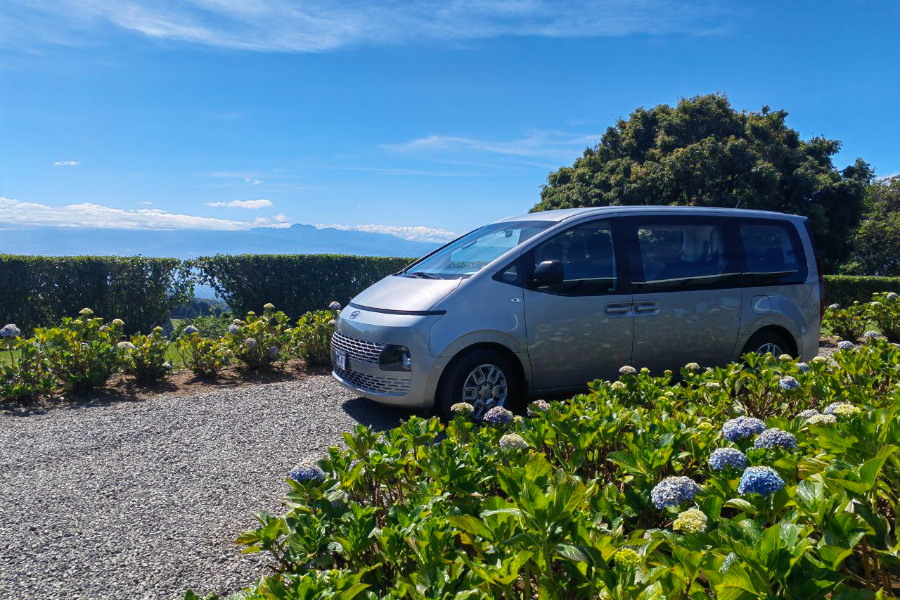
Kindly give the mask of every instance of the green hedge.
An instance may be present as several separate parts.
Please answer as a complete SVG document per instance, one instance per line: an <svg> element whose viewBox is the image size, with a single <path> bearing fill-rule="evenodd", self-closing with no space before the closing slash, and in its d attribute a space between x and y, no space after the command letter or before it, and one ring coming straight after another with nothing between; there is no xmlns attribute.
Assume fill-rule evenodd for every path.
<svg viewBox="0 0 900 600"><path fill-rule="evenodd" d="M837 303L845 307L851 305L854 301L865 302L871 300L873 292L895 292L900 293L900 277L851 276L847 275L825 275L825 298L827 304Z"/></svg>
<svg viewBox="0 0 900 600"><path fill-rule="evenodd" d="M162 322L174 308L189 301L192 297L194 281L186 264L178 259L131 257L53 257L0 255L0 323L15 323L28 335L34 328L57 323L63 316L75 316L81 308L90 307L98 315L108 318L116 317L125 320L125 332L148 331Z"/></svg>
<svg viewBox="0 0 900 600"><path fill-rule="evenodd" d="M271 302L280 310L296 315L324 308L332 301L337 301L344 305L355 295L387 275L401 269L414 260L405 258L364 257L343 255L217 255L213 257L203 257L192 261L203 282L213 287L219 296L224 299L236 314L243 314L249 311L261 312L264 304Z"/></svg>

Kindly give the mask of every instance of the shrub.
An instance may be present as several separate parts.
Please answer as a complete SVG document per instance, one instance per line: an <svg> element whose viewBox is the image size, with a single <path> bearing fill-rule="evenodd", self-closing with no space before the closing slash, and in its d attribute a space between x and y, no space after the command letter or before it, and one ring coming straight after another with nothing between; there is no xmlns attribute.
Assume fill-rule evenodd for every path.
<svg viewBox="0 0 900 600"><path fill-rule="evenodd" d="M292 353L301 358L310 366L331 365L330 341L334 331L339 310L320 310L304 314L297 322L291 333L291 345Z"/></svg>
<svg viewBox="0 0 900 600"><path fill-rule="evenodd" d="M875 323L888 340L892 342L900 342L900 294L893 292L873 293L872 301L866 307L866 315L869 320Z"/></svg>
<svg viewBox="0 0 900 600"><path fill-rule="evenodd" d="M219 296L224 299L236 314L262 311L264 303L273 303L289 314L299 315L316 310L334 300L344 303L372 284L409 264L412 259L332 255L220 255L196 259L192 263L201 273L202 281L214 288Z"/></svg>
<svg viewBox="0 0 900 600"><path fill-rule="evenodd" d="M64 318L60 327L35 330L35 339L47 358L51 370L60 381L65 389L77 392L86 392L105 384L111 375L118 369L120 354L116 346L122 334L122 326L115 322L105 325L102 318L94 318L92 310L86 308L81 310L77 318Z"/></svg>
<svg viewBox="0 0 900 600"><path fill-rule="evenodd" d="M0 337L0 351L8 352L9 358L9 363L0 362L0 400L20 401L34 399L51 394L55 387L56 381L46 357L40 347L32 340L24 340L17 335Z"/></svg>
<svg viewBox="0 0 900 600"><path fill-rule="evenodd" d="M122 355L123 370L127 374L134 376L135 380L142 383L158 381L168 375L172 368L166 359L166 353L169 343L161 327L156 327L149 336L140 334L133 335L128 342L120 342L117 347Z"/></svg>
<svg viewBox="0 0 900 600"><path fill-rule="evenodd" d="M198 331L192 331L181 335L177 341L176 350L181 358L184 365L200 377L212 379L216 378L219 374L230 362L232 354L228 344L224 338L202 338Z"/></svg>
<svg viewBox="0 0 900 600"><path fill-rule="evenodd" d="M238 537L246 552L267 552L274 569L244 592L245 599L359 597L370 599L431 598L514 598L583 599L788 597L817 599L889 596L900 558L896 544L900 498L900 349L880 338L802 367L794 360L770 356L706 371L685 367L683 383L674 384L671 376L627 371L618 382L593 382L588 394L531 409L528 418L503 419L492 425L474 421L462 406L449 424L415 417L384 433L360 425L317 463L302 464L285 477L289 486L285 515L258 514L259 525ZM822 410L832 419L811 419Z"/></svg>
<svg viewBox="0 0 900 600"><path fill-rule="evenodd" d="M192 326L197 329L201 336L205 338L216 338L226 336L235 318L229 313L220 313L222 314L201 316L185 319L179 322L179 327L182 331L185 327ZM178 331L173 331L173 337L177 339L178 335Z"/></svg>
<svg viewBox="0 0 900 600"><path fill-rule="evenodd" d="M840 338L853 341L859 338L866 330L866 326L869 316L865 306L856 302L846 307L836 304L829 305L826 309L822 325Z"/></svg>
<svg viewBox="0 0 900 600"><path fill-rule="evenodd" d="M235 327L230 329L227 339L229 348L235 357L252 369L268 368L277 363L285 364L288 358L288 348L291 337L291 332L287 325L289 319L284 312L276 311L274 305L267 303L263 309L263 314L259 316L252 312L248 312L244 320L234 322Z"/></svg>
<svg viewBox="0 0 900 600"><path fill-rule="evenodd" d="M891 292L900 293L900 277L855 276L851 275L825 275L825 296L827 304L838 304L842 306L849 306L856 302L866 302L871 298L873 293L880 292Z"/></svg>
<svg viewBox="0 0 900 600"><path fill-rule="evenodd" d="M125 333L150 330L164 321L172 309L190 300L193 293L194 279L187 264L177 259L136 257L52 257L0 255L0 287L3 291L3 301L0 305L0 323L15 322L28 334L38 327L60 322L63 317L74 314L83 306L90 306L99 314L118 317L125 321Z"/></svg>

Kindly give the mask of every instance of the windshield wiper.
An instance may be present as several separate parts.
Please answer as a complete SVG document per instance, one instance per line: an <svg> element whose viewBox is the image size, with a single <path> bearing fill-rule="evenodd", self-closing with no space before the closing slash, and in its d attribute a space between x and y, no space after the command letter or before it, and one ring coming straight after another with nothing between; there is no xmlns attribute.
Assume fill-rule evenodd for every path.
<svg viewBox="0 0 900 600"><path fill-rule="evenodd" d="M439 276L431 273L425 272L408 272L404 275L408 277L413 277L425 279L443 279Z"/></svg>

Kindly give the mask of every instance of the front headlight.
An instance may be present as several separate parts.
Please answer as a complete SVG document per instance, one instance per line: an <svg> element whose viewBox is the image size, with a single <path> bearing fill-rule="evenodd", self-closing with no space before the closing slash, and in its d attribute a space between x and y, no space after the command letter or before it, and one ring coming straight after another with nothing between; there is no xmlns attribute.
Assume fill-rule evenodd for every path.
<svg viewBox="0 0 900 600"><path fill-rule="evenodd" d="M382 351L379 358L379 365L382 370L393 371L402 371L409 372L411 369L411 358L410 351L405 346L395 345L387 345Z"/></svg>

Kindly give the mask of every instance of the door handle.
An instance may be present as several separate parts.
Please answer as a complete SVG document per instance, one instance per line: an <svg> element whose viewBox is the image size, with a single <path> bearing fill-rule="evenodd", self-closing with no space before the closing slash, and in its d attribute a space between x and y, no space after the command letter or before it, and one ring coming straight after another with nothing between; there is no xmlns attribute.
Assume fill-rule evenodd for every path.
<svg viewBox="0 0 900 600"><path fill-rule="evenodd" d="M631 312L631 303L625 302L621 303L610 303L606 305L605 310L606 314L611 317L622 316L630 316Z"/></svg>
<svg viewBox="0 0 900 600"><path fill-rule="evenodd" d="M656 301L642 301L634 303L634 313L637 315L645 315L650 316L658 314L660 310L660 304Z"/></svg>

